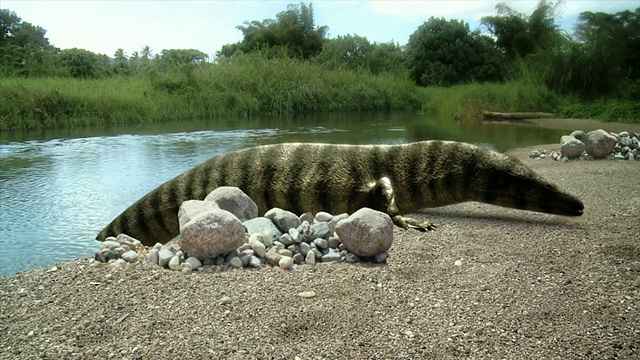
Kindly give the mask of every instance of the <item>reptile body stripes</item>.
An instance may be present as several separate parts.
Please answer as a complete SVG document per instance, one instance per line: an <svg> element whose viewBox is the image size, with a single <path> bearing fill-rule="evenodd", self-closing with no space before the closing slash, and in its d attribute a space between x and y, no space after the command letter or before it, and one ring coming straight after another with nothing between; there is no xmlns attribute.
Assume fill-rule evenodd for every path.
<svg viewBox="0 0 640 360"><path fill-rule="evenodd" d="M182 202L192 199L204 199L208 193L221 186L237 186L257 203L261 215L275 206L296 213L325 211L334 214L351 213L365 206L388 213L398 226L423 230L431 228L430 223L403 216L424 208L441 206L470 201L476 201L506 207L569 216L582 216L583 206L581 201L546 181L521 162L506 155L461 142L441 141L424 141L400 145L352 145L293 143L259 146L229 153L214 157L159 186L129 207L98 234L98 240L124 233L139 239L146 245L168 241L179 234L177 213Z"/></svg>

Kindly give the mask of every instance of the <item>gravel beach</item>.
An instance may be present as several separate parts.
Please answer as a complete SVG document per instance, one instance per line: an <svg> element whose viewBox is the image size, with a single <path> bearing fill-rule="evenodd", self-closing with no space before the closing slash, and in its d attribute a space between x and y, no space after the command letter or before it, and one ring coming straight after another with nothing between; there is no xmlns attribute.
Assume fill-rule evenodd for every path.
<svg viewBox="0 0 640 360"><path fill-rule="evenodd" d="M337 263L298 266L288 271L268 266L258 270L216 271L212 268L187 274L161 269L143 260L120 270L108 265L94 266L88 258L58 264L54 267L26 271L0 280L0 359L176 359L506 359L640 359L640 162L606 160L561 162L528 158L533 148L523 148L509 152L543 176L583 200L586 214L576 219L469 203L419 212L439 226L436 231L424 233L396 229L387 264ZM550 151L559 149L559 144L534 147Z"/></svg>

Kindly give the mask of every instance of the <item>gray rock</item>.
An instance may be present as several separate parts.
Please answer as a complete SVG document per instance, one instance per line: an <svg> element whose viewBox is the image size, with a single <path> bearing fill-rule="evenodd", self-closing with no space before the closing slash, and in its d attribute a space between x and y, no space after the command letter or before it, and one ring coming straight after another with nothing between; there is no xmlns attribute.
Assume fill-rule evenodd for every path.
<svg viewBox="0 0 640 360"><path fill-rule="evenodd" d="M242 223L246 230L249 235L256 233L257 234L265 234L269 233L276 237L282 236L282 233L270 219L263 217L258 217L253 219L246 221Z"/></svg>
<svg viewBox="0 0 640 360"><path fill-rule="evenodd" d="M305 259L305 263L310 264L315 264L316 262L316 257L314 252L312 251L310 251L306 254Z"/></svg>
<svg viewBox="0 0 640 360"><path fill-rule="evenodd" d="M353 253L349 252L347 252L347 254L345 256L345 262L350 263L357 263L361 261L361 260L358 256Z"/></svg>
<svg viewBox="0 0 640 360"><path fill-rule="evenodd" d="M299 245L295 244L294 244L287 247L287 250L291 251L292 254L295 254L300 253L300 249Z"/></svg>
<svg viewBox="0 0 640 360"><path fill-rule="evenodd" d="M309 251L311 250L311 246L307 243L304 242L300 244L300 253L304 256L306 256Z"/></svg>
<svg viewBox="0 0 640 360"><path fill-rule="evenodd" d="M129 250L121 255L121 258L130 263L136 262L138 258L138 254L137 252L133 250Z"/></svg>
<svg viewBox="0 0 640 360"><path fill-rule="evenodd" d="M158 265L159 263L159 250L154 248L150 250L147 256L148 261L152 263L153 264Z"/></svg>
<svg viewBox="0 0 640 360"><path fill-rule="evenodd" d="M393 240L393 223L388 214L367 208L362 208L351 215L350 217L339 222L336 228L336 232L347 249L359 256L373 256L386 251L391 247Z"/></svg>
<svg viewBox="0 0 640 360"><path fill-rule="evenodd" d="M312 232L314 240L315 239L320 238L324 239L328 239L332 234L332 232L330 228L328 223L324 222L314 222L311 227Z"/></svg>
<svg viewBox="0 0 640 360"><path fill-rule="evenodd" d="M268 264L275 266L278 266L280 260L282 256L275 251L268 251L266 254L265 258Z"/></svg>
<svg viewBox="0 0 640 360"><path fill-rule="evenodd" d="M386 262L387 259L389 255L388 252L383 252L376 255L375 254L374 260L375 262L380 263Z"/></svg>
<svg viewBox="0 0 640 360"><path fill-rule="evenodd" d="M287 246L291 245L295 243L292 238L288 233L284 233L286 234L281 235L279 239L279 240L283 245Z"/></svg>
<svg viewBox="0 0 640 360"><path fill-rule="evenodd" d="M305 258L301 253L297 253L293 255L293 260L294 264L299 264L297 265L304 263L305 259Z"/></svg>
<svg viewBox="0 0 640 360"><path fill-rule="evenodd" d="M235 256L231 258L226 262L230 267L237 269L241 269L243 266L241 259L237 256Z"/></svg>
<svg viewBox="0 0 640 360"><path fill-rule="evenodd" d="M246 242L247 238L245 229L240 221L236 216L225 210L217 209L203 214L193 219L180 229L180 238L179 242L180 248L192 256L202 259L209 257L215 257L232 251L236 249Z"/></svg>
<svg viewBox="0 0 640 360"><path fill-rule="evenodd" d="M242 221L250 220L258 216L258 208L255 202L247 195L243 191L236 187L223 186L217 188L207 195L204 201L210 201L217 204L222 209L228 211L233 214Z"/></svg>
<svg viewBox="0 0 640 360"><path fill-rule="evenodd" d="M158 257L159 255L158 265L161 267L165 267L169 262L174 255L174 254L169 248L165 247L163 247L159 252Z"/></svg>
<svg viewBox="0 0 640 360"><path fill-rule="evenodd" d="M180 266L181 264L181 260L179 256L174 255L168 263L169 269L173 270L178 271L182 268Z"/></svg>
<svg viewBox="0 0 640 360"><path fill-rule="evenodd" d="M248 253L240 253L238 256L241 262L243 267L245 267L249 266L249 264L251 256L254 256L254 253L252 252Z"/></svg>
<svg viewBox="0 0 640 360"><path fill-rule="evenodd" d="M328 246L332 248L337 249L341 243L340 239L337 237L333 236L329 238L328 242Z"/></svg>
<svg viewBox="0 0 640 360"><path fill-rule="evenodd" d="M294 242L298 244L302 242L302 237L296 228L290 228L288 232L289 235Z"/></svg>
<svg viewBox="0 0 640 360"><path fill-rule="evenodd" d="M197 269L203 266L202 262L198 259L195 257L189 257L184 261L183 266L185 263L190 265L192 269Z"/></svg>
<svg viewBox="0 0 640 360"><path fill-rule="evenodd" d="M262 262L259 258L255 256L251 256L249 262L249 266L253 268L259 268L262 266Z"/></svg>
<svg viewBox="0 0 640 360"><path fill-rule="evenodd" d="M114 240L105 240L102 244L101 249L114 249L118 247L120 247L121 244L118 242Z"/></svg>
<svg viewBox="0 0 640 360"><path fill-rule="evenodd" d="M120 254L114 249L103 249L99 252L95 253L94 258L97 261L102 263L106 263L110 261L111 260L118 259L120 258Z"/></svg>
<svg viewBox="0 0 640 360"><path fill-rule="evenodd" d="M302 224L305 221L310 224L313 223L315 218L311 212L307 212L307 213L302 214L299 218Z"/></svg>
<svg viewBox="0 0 640 360"><path fill-rule="evenodd" d="M615 137L600 128L599 130L595 130L588 133L584 142L585 144L585 149L587 153L595 158L603 158L607 156L612 152L618 141L616 137Z"/></svg>
<svg viewBox="0 0 640 360"><path fill-rule="evenodd" d="M187 200L182 203L179 209L178 214L179 224L180 228L184 227L185 225L193 219L203 214L220 208L216 203L208 201L196 200Z"/></svg>
<svg viewBox="0 0 640 360"><path fill-rule="evenodd" d="M561 146L560 152L562 156L566 156L568 158L576 158L582 155L585 150L585 144L581 141L574 138L570 140L565 142Z"/></svg>
<svg viewBox="0 0 640 360"><path fill-rule="evenodd" d="M624 160L626 159L624 155L620 154L615 154L614 157L614 159L619 160Z"/></svg>
<svg viewBox="0 0 640 360"><path fill-rule="evenodd" d="M301 225L301 221L299 217L293 213L279 208L274 208L266 212L264 216L265 217L271 220L282 233L287 233L290 228L296 228Z"/></svg>
<svg viewBox="0 0 640 360"><path fill-rule="evenodd" d="M286 249L282 249L277 252L282 256L292 257L293 255L293 254L290 250Z"/></svg>
<svg viewBox="0 0 640 360"><path fill-rule="evenodd" d="M569 141L576 139L576 138L570 135L563 135L562 137L561 135L560 143L561 145Z"/></svg>
<svg viewBox="0 0 640 360"><path fill-rule="evenodd" d="M329 213L321 211L322 212L318 212L315 217L315 221L320 222L329 222L333 217L333 215Z"/></svg>
<svg viewBox="0 0 640 360"><path fill-rule="evenodd" d="M255 253L256 255L260 257L264 257L266 253L266 245L261 242L256 240L251 243L251 248Z"/></svg>
<svg viewBox="0 0 640 360"><path fill-rule="evenodd" d="M315 238L313 242L316 246L318 249L323 250L328 248L329 247L329 243L327 240L320 238Z"/></svg>
<svg viewBox="0 0 640 360"><path fill-rule="evenodd" d="M575 130L568 136L571 136L583 142L585 141L586 137L587 134L584 131L580 130Z"/></svg>
<svg viewBox="0 0 640 360"><path fill-rule="evenodd" d="M342 258L340 253L338 251L329 248L326 254L323 255L320 260L324 263L326 262L330 262L341 261Z"/></svg>
<svg viewBox="0 0 640 360"><path fill-rule="evenodd" d="M142 243L138 240L126 234L119 234L115 240L121 244L126 245L131 249L136 250L142 246Z"/></svg>
<svg viewBox="0 0 640 360"><path fill-rule="evenodd" d="M203 266L210 266L221 265L217 263L217 259L218 259L222 257L217 257L219 258L205 258L202 262ZM224 263L224 258L222 258L222 263L223 265Z"/></svg>
<svg viewBox="0 0 640 360"><path fill-rule="evenodd" d="M267 248L273 245L273 240L274 242L273 235L270 233L254 233L250 235L249 240L248 246L250 249L250 244L255 241L261 242Z"/></svg>
<svg viewBox="0 0 640 360"><path fill-rule="evenodd" d="M298 226L296 230L297 230L301 237L303 242L311 242L314 238L313 239L313 234L311 230L311 226L309 222L305 220L305 221L302 222L300 226Z"/></svg>
<svg viewBox="0 0 640 360"><path fill-rule="evenodd" d="M335 230L337 223L342 220L348 218L349 215L347 213L343 213L338 215L333 216L333 218L329 222L328 224L332 235Z"/></svg>

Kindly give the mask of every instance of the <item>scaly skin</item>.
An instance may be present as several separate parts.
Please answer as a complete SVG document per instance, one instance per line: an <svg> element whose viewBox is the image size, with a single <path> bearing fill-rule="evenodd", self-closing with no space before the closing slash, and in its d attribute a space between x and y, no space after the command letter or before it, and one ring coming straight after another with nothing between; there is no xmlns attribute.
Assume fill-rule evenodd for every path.
<svg viewBox="0 0 640 360"><path fill-rule="evenodd" d="M423 230L433 228L429 221L419 221L403 215L425 208L442 206L469 201L476 201L506 207L569 216L581 216L584 206L580 200L543 179L518 160L497 152L489 151L467 143L444 141L425 141L401 145L347 145L294 143L262 146L229 153L212 158L156 188L128 208L97 235L98 241L123 232L138 239L146 245L168 241L179 234L177 212L183 201L202 198L219 186L235 186L241 189L256 202L261 214L276 206L296 213L325 211L331 213L351 213L363 207L368 207L388 213L399 227Z"/></svg>

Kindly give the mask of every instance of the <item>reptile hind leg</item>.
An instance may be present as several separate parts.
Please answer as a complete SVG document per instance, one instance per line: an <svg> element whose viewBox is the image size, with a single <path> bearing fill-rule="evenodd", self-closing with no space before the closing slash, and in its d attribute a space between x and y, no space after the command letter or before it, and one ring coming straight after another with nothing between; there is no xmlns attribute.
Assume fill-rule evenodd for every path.
<svg viewBox="0 0 640 360"><path fill-rule="evenodd" d="M388 177L382 177L374 183L371 189L375 195L375 208L379 210L384 211L391 217L396 226L406 229L414 229L423 232L435 229L435 225L427 220L420 220L410 217L400 215L395 200L395 196L392 184Z"/></svg>

